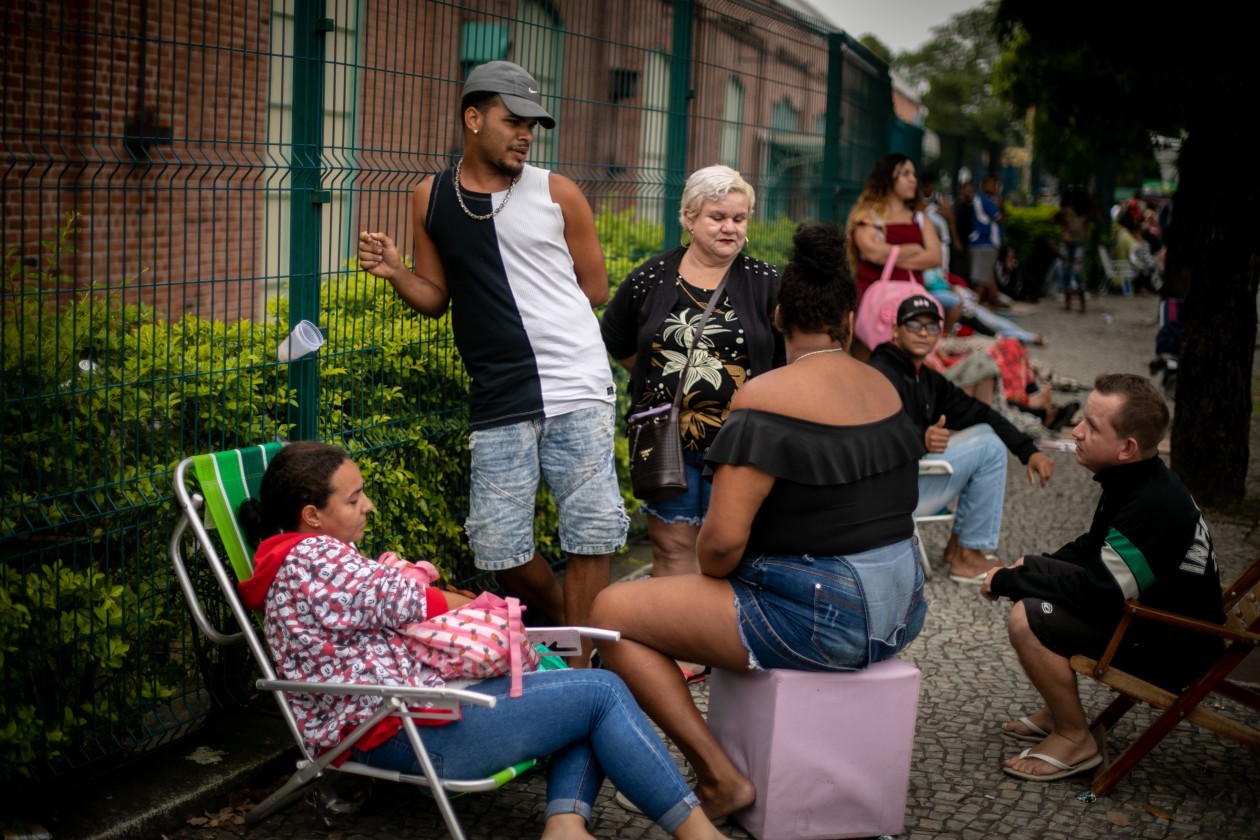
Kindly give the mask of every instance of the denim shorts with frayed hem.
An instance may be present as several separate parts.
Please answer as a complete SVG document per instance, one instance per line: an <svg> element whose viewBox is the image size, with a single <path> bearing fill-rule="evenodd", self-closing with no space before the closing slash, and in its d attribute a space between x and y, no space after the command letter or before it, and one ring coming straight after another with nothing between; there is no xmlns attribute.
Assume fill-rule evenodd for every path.
<svg viewBox="0 0 1260 840"><path fill-rule="evenodd" d="M615 471L613 450L614 406L600 404L557 416L473 431L469 443L471 453L470 510L465 527L479 570L500 571L522 565L533 557L535 500L540 479L545 479L558 508L561 550L574 555L600 555L613 553L625 544L628 523Z"/></svg>
<svg viewBox="0 0 1260 840"><path fill-rule="evenodd" d="M762 669L781 668L812 671L856 670L896 654L920 633L926 613L922 572L912 540L908 539L887 546L849 555L820 557L764 555L745 559L728 579L735 593L740 635L750 653L750 667Z"/></svg>

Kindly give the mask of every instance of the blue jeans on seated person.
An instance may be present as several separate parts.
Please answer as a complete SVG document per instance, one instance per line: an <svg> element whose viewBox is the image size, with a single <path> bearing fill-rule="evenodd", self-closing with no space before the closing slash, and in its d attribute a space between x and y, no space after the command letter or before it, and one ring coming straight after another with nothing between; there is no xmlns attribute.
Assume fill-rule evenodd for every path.
<svg viewBox="0 0 1260 840"><path fill-rule="evenodd" d="M650 515L666 523L681 522L699 527L707 514L712 483L703 479L705 453L700 452L684 451L683 455L687 479L687 490L675 496L661 501L641 504L640 508Z"/></svg>
<svg viewBox="0 0 1260 840"><path fill-rule="evenodd" d="M421 730L421 737L439 775L450 779L472 779L488 776L524 760L551 755L548 771L548 803L543 818L574 812L588 821L606 773L616 787L666 832L673 833L699 804L658 735L619 677L604 670L559 670L524 674L522 697L509 698L511 678L504 676L472 684L468 689L496 697L496 707L463 706L461 721ZM354 751L354 759L375 767L417 774L422 773L405 732L401 730L394 738L366 752Z"/></svg>
<svg viewBox="0 0 1260 840"><path fill-rule="evenodd" d="M884 547L843 556L767 555L744 559L728 579L735 593L739 633L749 653L749 668L758 669L780 668L810 671L856 670L895 655L921 631L927 607L922 591L923 575L912 539L906 539Z"/></svg>
<svg viewBox="0 0 1260 840"><path fill-rule="evenodd" d="M1022 328L1009 319L998 315L977 302L969 315L998 337L1012 337L1025 344L1034 343L1038 335ZM929 294L947 311L962 302L962 297L955 292L942 289L930 289ZM964 307L964 315L968 314Z"/></svg>
<svg viewBox="0 0 1260 840"><path fill-rule="evenodd" d="M923 460L944 460L953 468L953 475L928 475L919 477L919 502L914 516L932 515L943 509L957 495L958 501L952 531L959 535L959 544L966 548L977 550L993 550L998 546L1005 487L1008 450L989 425L983 423L958 431L952 431L945 453L929 453Z"/></svg>

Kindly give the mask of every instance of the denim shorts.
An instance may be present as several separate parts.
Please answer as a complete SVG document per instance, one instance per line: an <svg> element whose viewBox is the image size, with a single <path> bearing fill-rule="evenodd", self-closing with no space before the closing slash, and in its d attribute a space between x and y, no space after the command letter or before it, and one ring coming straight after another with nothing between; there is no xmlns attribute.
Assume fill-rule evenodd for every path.
<svg viewBox="0 0 1260 840"><path fill-rule="evenodd" d="M559 510L559 540L563 551L576 555L599 555L612 553L625 545L628 523L614 466L613 439L615 408L611 405L597 405L556 416L474 431L468 440L471 454L470 511L465 527L479 570L498 571L523 565L535 554L534 521L536 496L541 476L545 479Z"/></svg>
<svg viewBox="0 0 1260 840"><path fill-rule="evenodd" d="M747 557L728 579L735 593L740 636L750 653L749 667L761 669L782 668L811 671L856 670L896 654L920 633L926 613L922 572L913 542L909 538L889 546L845 556L816 557L809 555Z"/></svg>
<svg viewBox="0 0 1260 840"><path fill-rule="evenodd" d="M673 497L657 502L650 503L644 502L640 506L646 513L666 523L683 522L697 526L701 525L707 513L712 484L703 478L705 453L685 451L684 458L687 480L687 490Z"/></svg>

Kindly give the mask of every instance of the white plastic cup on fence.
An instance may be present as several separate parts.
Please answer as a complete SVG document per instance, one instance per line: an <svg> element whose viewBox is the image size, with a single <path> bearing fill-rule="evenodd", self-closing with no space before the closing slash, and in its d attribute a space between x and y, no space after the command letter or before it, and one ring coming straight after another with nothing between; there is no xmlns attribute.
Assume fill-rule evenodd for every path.
<svg viewBox="0 0 1260 840"><path fill-rule="evenodd" d="M309 321L303 320L296 325L288 337L281 342L277 349L277 358L282 363L296 361L318 350L324 343L325 339L317 326Z"/></svg>

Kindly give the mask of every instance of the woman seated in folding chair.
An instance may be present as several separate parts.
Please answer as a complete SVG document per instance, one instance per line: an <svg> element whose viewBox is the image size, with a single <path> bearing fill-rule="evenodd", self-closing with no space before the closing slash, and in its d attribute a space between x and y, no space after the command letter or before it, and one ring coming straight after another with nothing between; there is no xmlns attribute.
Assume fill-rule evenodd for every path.
<svg viewBox="0 0 1260 840"><path fill-rule="evenodd" d="M814 671L857 670L895 654L919 634L926 613L922 572L912 539L922 435L902 410L902 400L881 373L847 355L853 328L856 290L846 268L843 235L832 226L806 225L796 231L793 254L780 280L776 325L784 334L789 364L751 379L735 396L731 413L705 458L713 471L710 511L699 534L700 574L632 581L611 586L596 597L594 622L622 633L620 642L598 644L607 666L623 676L644 709L676 743L697 773L697 793L711 819L747 808L757 795L750 780L736 769L706 725L672 662L681 659L731 670L783 668Z"/></svg>
<svg viewBox="0 0 1260 840"><path fill-rule="evenodd" d="M297 441L280 450L262 479L259 499L243 503L239 518L251 536L260 541L254 576L240 585L247 607L265 610L264 630L282 680L442 687L444 681L417 660L398 628L463 604L464 597L438 591L394 565L365 557L354 548L374 507L365 493L360 471L342 450L322 443ZM424 729L424 743L443 777L458 780L486 776L518 762L550 754L544 840L592 837L585 829L605 774L661 828L679 838L720 838L656 734L620 679L605 671L557 670L525 674L522 696L509 699L509 675L449 688L466 688L498 698L495 708L465 707L459 720ZM291 704L307 743L316 754L337 745L344 733L376 712L381 698L294 695ZM353 751L355 760L386 769L422 772L397 718L386 718L378 731L368 734Z"/></svg>

